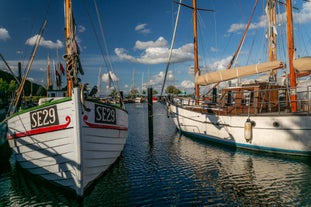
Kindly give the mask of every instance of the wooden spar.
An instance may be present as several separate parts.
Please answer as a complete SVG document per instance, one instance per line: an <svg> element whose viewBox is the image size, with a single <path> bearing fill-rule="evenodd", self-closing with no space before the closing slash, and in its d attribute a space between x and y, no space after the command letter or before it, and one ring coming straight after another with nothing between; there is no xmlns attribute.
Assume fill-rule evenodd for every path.
<svg viewBox="0 0 311 207"><path fill-rule="evenodd" d="M291 111L293 112L297 112L297 103L296 84L296 76L294 67L293 63L294 59L294 49L293 28L292 9L292 4L291 0L287 0L286 6L287 16L287 23L288 43L288 52L289 62L289 66L290 72L289 70L290 82L290 86L291 92L290 96L291 104Z"/></svg>
<svg viewBox="0 0 311 207"><path fill-rule="evenodd" d="M198 48L197 31L197 5L196 0L193 0L193 22L194 40L194 75L197 76L199 72L198 63ZM195 102L197 106L199 102L199 100L198 102L199 94L199 85L197 84L195 84L195 95L196 100Z"/></svg>
<svg viewBox="0 0 311 207"><path fill-rule="evenodd" d="M45 20L41 28L39 35L36 40L35 47L31 56L30 62L28 64L27 68L26 73L23 78L19 87L17 90L17 94L14 107L14 110L17 110L17 106L20 101L24 87L26 80L30 71L30 69L32 65L33 61L38 49L41 38L46 26L47 22L46 20Z"/></svg>
<svg viewBox="0 0 311 207"><path fill-rule="evenodd" d="M72 14L71 9L72 11L72 7L71 0L65 0L65 36L67 41L70 37L71 29L71 19L70 15ZM71 80L67 70L68 66L69 65L66 65L66 69L67 85L67 96L71 97L72 95L72 89L73 85L72 80ZM68 46L66 43L66 54L68 54Z"/></svg>

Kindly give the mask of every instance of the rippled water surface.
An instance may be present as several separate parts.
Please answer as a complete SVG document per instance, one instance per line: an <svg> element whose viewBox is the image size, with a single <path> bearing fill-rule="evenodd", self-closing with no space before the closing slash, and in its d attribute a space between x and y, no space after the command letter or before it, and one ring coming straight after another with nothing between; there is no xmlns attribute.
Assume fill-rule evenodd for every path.
<svg viewBox="0 0 311 207"><path fill-rule="evenodd" d="M241 152L230 149L225 149L182 136L177 132L171 119L167 118L165 107L159 103L154 103L154 137L149 139L148 127L147 104L136 104L126 105L129 112L129 136L124 150L119 159L111 169L102 177L96 183L93 188L83 200L78 200L74 197L42 181L34 176L30 176L17 166L12 156L10 162L0 167L0 206L311 206L311 162L305 159L299 160L258 155L246 152Z"/></svg>

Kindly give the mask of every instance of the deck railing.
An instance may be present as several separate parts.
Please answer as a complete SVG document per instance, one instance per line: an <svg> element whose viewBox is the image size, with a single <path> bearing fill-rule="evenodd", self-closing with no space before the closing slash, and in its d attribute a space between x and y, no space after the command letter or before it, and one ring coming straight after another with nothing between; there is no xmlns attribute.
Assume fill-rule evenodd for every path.
<svg viewBox="0 0 311 207"><path fill-rule="evenodd" d="M292 102L289 97L289 91L284 88L279 89L269 89L254 91L247 90L235 91L230 91L229 99L227 94L218 97L218 101L212 102L210 98L206 99L200 99L199 107L195 107L195 100L191 98L179 97L181 98L175 98L175 103L182 107L192 108L197 111L200 107L203 113L204 112L210 113L210 112L222 114L240 115L247 114L255 114L272 113L270 112L279 113L287 113L291 111L291 106L290 108ZM311 86L307 86L304 90L297 90L297 100L298 112L311 113Z"/></svg>

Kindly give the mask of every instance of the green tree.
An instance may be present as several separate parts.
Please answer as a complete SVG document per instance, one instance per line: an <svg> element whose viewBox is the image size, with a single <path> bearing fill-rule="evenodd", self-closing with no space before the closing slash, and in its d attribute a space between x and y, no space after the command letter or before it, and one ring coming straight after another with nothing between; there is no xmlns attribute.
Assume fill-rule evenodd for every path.
<svg viewBox="0 0 311 207"><path fill-rule="evenodd" d="M4 80L1 78L0 79L0 90L3 91L7 91L8 89L9 84Z"/></svg>
<svg viewBox="0 0 311 207"><path fill-rule="evenodd" d="M117 90L114 88L110 94L111 97L115 98L117 95Z"/></svg>
<svg viewBox="0 0 311 207"><path fill-rule="evenodd" d="M11 94L13 94L16 90L18 87L16 81L13 80L12 79L8 85L8 92Z"/></svg>
<svg viewBox="0 0 311 207"><path fill-rule="evenodd" d="M167 94L176 94L176 95L180 93L181 91L177 88L174 86L171 85L167 87L165 91Z"/></svg>
<svg viewBox="0 0 311 207"><path fill-rule="evenodd" d="M153 88L152 94L154 95L158 94L158 91L154 89Z"/></svg>
<svg viewBox="0 0 311 207"><path fill-rule="evenodd" d="M129 95L132 97L133 96L137 96L139 92L138 91L137 89L132 89L129 91Z"/></svg>

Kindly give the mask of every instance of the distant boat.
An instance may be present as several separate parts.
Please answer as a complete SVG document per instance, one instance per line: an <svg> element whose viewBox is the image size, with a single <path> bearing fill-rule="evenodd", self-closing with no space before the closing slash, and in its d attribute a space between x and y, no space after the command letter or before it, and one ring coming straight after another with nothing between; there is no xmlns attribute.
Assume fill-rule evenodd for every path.
<svg viewBox="0 0 311 207"><path fill-rule="evenodd" d="M128 131L128 113L123 106L119 107L111 104L106 104L96 99L87 97L85 92L86 84L82 85L79 78L77 76L79 72L83 73L79 57L79 53L78 46L75 39L75 28L71 0L65 0L66 44L66 54L64 57L66 61L67 87L67 97L50 97L42 99L38 106L24 110L16 111L7 118L8 130L7 136L10 145L13 149L16 161L24 168L36 175L72 190L79 196L83 196L88 187L114 163L119 156L124 147Z"/></svg>
<svg viewBox="0 0 311 207"><path fill-rule="evenodd" d="M289 59L284 61L277 60L275 48L276 37L275 10L276 1L268 0L266 7L269 20L269 31L268 33L270 42L269 61L261 63L230 69L231 65L225 70L212 72L204 74L199 74L196 26L194 29L194 52L195 80L196 98L188 101L182 100L185 98L172 98L167 104L169 112L179 130L186 135L193 137L228 146L261 152L266 152L286 155L311 156L311 138L310 134L311 130L311 89L310 81L305 83L304 89L297 87L297 77L304 75L309 75L311 71L311 57L294 58L294 50L292 22L292 7L291 0L287 0L286 4L288 28L288 55ZM269 80L263 81L253 81L253 83L243 84L221 88L217 88L218 83L227 81L264 72L269 72L270 76ZM285 68L288 61L289 74L282 78L286 80L281 83L276 81L276 71L281 68ZM212 94L207 97L200 97L199 86L211 85L214 84L212 88ZM196 1L194 0L192 8L194 13L194 25L196 25ZM220 94L217 90L221 90Z"/></svg>
<svg viewBox="0 0 311 207"><path fill-rule="evenodd" d="M158 97L154 96L152 96L152 102L158 102Z"/></svg>
<svg viewBox="0 0 311 207"><path fill-rule="evenodd" d="M142 103L143 102L143 98L141 97L136 97L135 99L135 103Z"/></svg>

